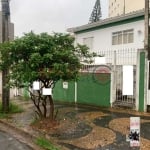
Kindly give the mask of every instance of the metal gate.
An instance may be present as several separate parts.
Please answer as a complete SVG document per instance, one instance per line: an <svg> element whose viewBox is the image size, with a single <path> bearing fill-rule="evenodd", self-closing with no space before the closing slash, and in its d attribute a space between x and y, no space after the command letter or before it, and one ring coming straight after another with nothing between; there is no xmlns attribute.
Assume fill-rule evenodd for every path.
<svg viewBox="0 0 150 150"><path fill-rule="evenodd" d="M106 57L106 64L111 64L112 68L112 75L111 82L112 86L111 95L111 102L113 107L124 107L135 108L136 98L136 86L137 62L137 50L135 49L120 49L122 50L102 51L104 52L99 51L98 54ZM125 66L126 65L133 66L133 95L123 95L123 66Z"/></svg>
<svg viewBox="0 0 150 150"><path fill-rule="evenodd" d="M118 65L120 66L116 66L116 98L113 104L113 106L120 106L120 107L122 106L131 108L135 108L135 104L136 90L136 65L133 66L133 95L124 95L123 92L123 65Z"/></svg>

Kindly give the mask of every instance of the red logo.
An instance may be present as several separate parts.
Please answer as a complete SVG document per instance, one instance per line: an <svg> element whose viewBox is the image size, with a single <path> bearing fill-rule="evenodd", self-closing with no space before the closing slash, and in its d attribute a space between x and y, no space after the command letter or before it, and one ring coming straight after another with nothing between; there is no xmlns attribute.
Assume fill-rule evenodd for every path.
<svg viewBox="0 0 150 150"><path fill-rule="evenodd" d="M110 67L109 67L105 65L100 65L102 66L99 66L94 69L93 76L96 81L102 84L106 84L110 82L111 76L111 71Z"/></svg>

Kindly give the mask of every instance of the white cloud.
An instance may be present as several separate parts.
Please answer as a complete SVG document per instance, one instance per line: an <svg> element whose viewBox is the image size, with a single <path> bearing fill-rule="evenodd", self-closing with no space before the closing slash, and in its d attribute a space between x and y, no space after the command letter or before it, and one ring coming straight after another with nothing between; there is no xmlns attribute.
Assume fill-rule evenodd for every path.
<svg viewBox="0 0 150 150"><path fill-rule="evenodd" d="M12 21L15 25L15 35L17 36L21 36L23 32L28 32L32 30L38 33L43 32L47 32L51 33L52 31L59 32L65 32L67 28L71 27L78 26L88 23L89 18L93 8L96 0L11 0L10 4L11 12L11 19ZM105 12L108 6L106 6L107 4L107 0L101 0L102 15L106 16Z"/></svg>

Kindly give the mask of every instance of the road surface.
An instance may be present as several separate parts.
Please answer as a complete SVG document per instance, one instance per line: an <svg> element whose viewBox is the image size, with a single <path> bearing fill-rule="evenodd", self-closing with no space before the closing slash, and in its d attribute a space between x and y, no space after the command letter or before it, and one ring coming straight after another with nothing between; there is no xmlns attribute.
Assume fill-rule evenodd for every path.
<svg viewBox="0 0 150 150"><path fill-rule="evenodd" d="M15 138L11 135L5 132L1 131L0 132L0 150L34 150L25 144L21 142Z"/></svg>

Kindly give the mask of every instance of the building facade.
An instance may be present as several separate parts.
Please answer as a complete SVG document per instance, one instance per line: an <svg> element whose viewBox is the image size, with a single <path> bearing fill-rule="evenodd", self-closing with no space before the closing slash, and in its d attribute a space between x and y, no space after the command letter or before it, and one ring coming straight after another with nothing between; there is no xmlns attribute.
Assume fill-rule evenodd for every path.
<svg viewBox="0 0 150 150"><path fill-rule="evenodd" d="M9 26L8 24L9 28L8 31L9 29L9 39L10 41L14 39L14 25L9 19ZM2 43L2 13L0 10L0 43Z"/></svg>
<svg viewBox="0 0 150 150"><path fill-rule="evenodd" d="M144 9L145 5L145 0L109 0L109 17L112 17L120 15L129 13L135 11L139 10Z"/></svg>
<svg viewBox="0 0 150 150"><path fill-rule="evenodd" d="M145 82L148 79L145 79L145 68L147 73L148 69L146 66L148 63L145 58L146 54L145 52L141 53L141 50L144 51L144 39L145 35L144 28L144 10L138 10L140 11L132 12L127 14L105 19L94 23L76 27L68 29L68 31L74 33L76 43L84 44L88 46L91 52L95 52L100 55L105 57L105 65L112 69L111 75L110 102L112 107L115 101L121 101L123 105L129 104L135 104L136 110L142 111L146 111L147 105L150 105L150 99L149 101L150 94L146 96L144 93L149 93L148 89ZM132 87L130 96L124 95L124 70L126 66L131 66L131 75L132 81L127 80L126 82L128 87ZM130 85L131 81L133 83ZM141 91L143 92L141 95Z"/></svg>
<svg viewBox="0 0 150 150"><path fill-rule="evenodd" d="M85 44L89 47L92 52L103 51L111 50L124 49L132 48L137 49L143 49L144 47L144 12L143 10L131 13L121 16L117 16L112 18L108 18L94 23L93 24L89 24L73 28L68 29L68 31L72 32L75 34L76 42L78 43Z"/></svg>

